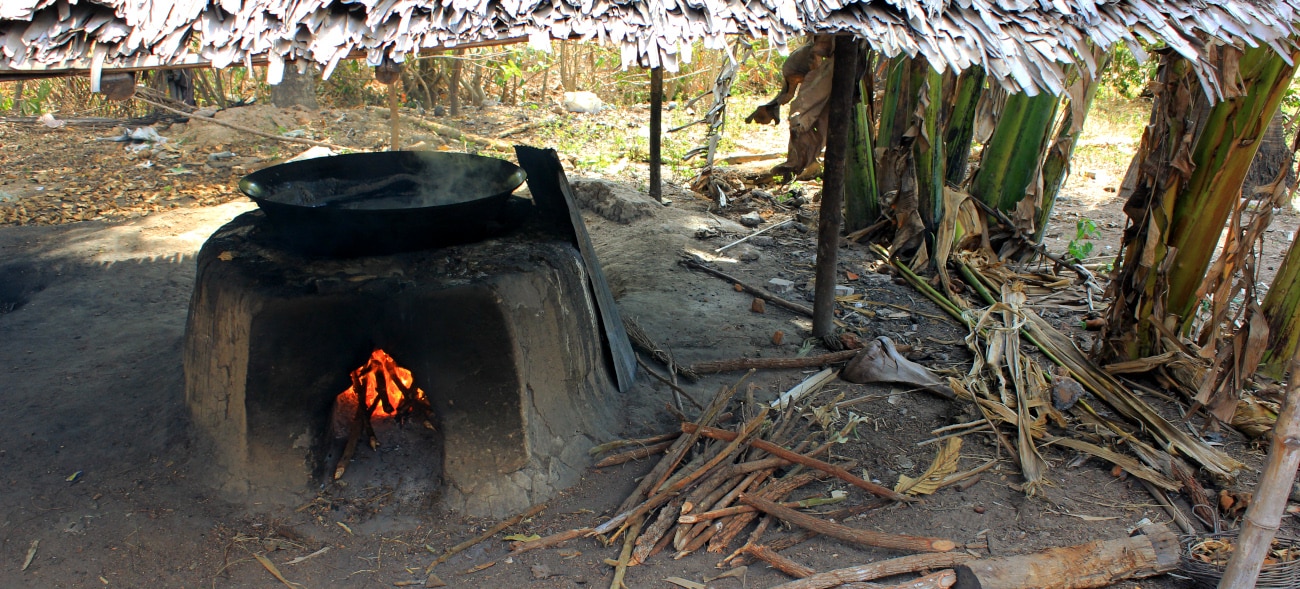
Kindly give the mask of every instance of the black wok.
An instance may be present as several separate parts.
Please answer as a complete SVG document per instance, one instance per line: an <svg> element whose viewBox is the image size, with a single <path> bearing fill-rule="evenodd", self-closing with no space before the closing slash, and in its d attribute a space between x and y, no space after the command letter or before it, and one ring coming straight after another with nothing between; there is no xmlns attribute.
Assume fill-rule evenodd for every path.
<svg viewBox="0 0 1300 589"><path fill-rule="evenodd" d="M276 240L307 253L339 256L376 255L477 241L506 230L500 216L512 192L525 180L525 173L513 163L499 159L460 153L413 151L348 154L281 164L245 176L239 183L240 190L258 204L270 221Z"/></svg>

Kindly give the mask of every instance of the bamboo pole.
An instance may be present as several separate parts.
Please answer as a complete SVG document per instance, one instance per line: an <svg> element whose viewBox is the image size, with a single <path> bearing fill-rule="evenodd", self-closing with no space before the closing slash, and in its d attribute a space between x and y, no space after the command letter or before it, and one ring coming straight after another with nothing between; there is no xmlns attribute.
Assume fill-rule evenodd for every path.
<svg viewBox="0 0 1300 589"><path fill-rule="evenodd" d="M1270 447L1268 464L1261 477L1250 506L1245 515L1238 542L1219 585L1219 589L1249 589L1253 586L1284 515L1287 500L1300 463L1300 352L1291 360L1291 375L1288 383L1285 404L1279 415Z"/></svg>
<svg viewBox="0 0 1300 589"><path fill-rule="evenodd" d="M823 180L823 193L819 219L815 293L812 336L817 337L831 336L835 328L834 317L835 300L834 289L837 277L837 260L843 215L844 185L848 131L852 118L852 102L857 78L858 44L856 38L849 36L838 36L835 41L833 73L828 108L828 123Z"/></svg>

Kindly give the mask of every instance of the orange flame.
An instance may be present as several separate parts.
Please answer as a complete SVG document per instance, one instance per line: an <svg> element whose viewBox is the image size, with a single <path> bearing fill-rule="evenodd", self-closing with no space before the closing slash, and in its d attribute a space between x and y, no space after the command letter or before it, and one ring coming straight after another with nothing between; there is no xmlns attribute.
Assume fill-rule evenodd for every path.
<svg viewBox="0 0 1300 589"><path fill-rule="evenodd" d="M376 349L365 364L350 373L353 386L341 393L337 401L341 405L356 406L357 389L365 389L365 415L381 418L393 417L401 413L408 413L416 409L429 407L423 390L413 385L414 379L411 371L398 365L392 357L381 349Z"/></svg>

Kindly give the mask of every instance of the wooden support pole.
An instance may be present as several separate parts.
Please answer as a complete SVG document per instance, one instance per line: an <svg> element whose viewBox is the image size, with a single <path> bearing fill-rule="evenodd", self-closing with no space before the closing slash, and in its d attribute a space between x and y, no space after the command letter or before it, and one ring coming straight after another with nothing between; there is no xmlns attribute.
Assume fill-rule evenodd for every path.
<svg viewBox="0 0 1300 589"><path fill-rule="evenodd" d="M1247 510L1237 544L1219 584L1219 589L1250 589L1254 584L1284 515L1287 501L1300 461L1300 351L1292 358L1284 408L1279 414L1275 425L1266 468L1260 479L1250 506Z"/></svg>
<svg viewBox="0 0 1300 589"><path fill-rule="evenodd" d="M465 49L456 49L453 55L451 73L449 83L449 105L448 114L453 117L460 116L460 102L459 93L463 67L463 56L465 53Z"/></svg>
<svg viewBox="0 0 1300 589"><path fill-rule="evenodd" d="M661 172L662 159L661 148L663 92L663 72L662 67L655 67L650 70L650 110L649 133L649 195L657 201L663 202Z"/></svg>
<svg viewBox="0 0 1300 589"><path fill-rule="evenodd" d="M834 287L836 282L839 235L843 220L842 210L848 134L852 118L852 103L856 82L858 51L856 38L849 36L838 36L835 41L834 66L828 109L828 122L826 148L824 158L823 189L819 220L813 328L813 337L828 337L834 332Z"/></svg>

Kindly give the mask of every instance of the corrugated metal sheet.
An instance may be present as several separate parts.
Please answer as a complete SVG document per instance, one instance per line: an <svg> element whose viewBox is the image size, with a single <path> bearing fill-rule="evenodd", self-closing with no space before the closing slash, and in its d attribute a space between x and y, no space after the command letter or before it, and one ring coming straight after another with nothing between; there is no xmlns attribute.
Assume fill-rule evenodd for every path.
<svg viewBox="0 0 1300 589"><path fill-rule="evenodd" d="M779 46L806 33L851 33L868 40L885 55L924 55L935 67L961 69L978 64L1009 90L1064 92L1064 64L1076 61L1091 72L1087 45L1157 39L1210 72L1207 42L1289 47L1300 17L1300 0L525 0L0 0L0 72L143 67L209 62L218 68L266 57L277 71L285 61L300 59L318 62L327 74L346 56L363 52L374 65L385 57L399 61L422 50L472 44L526 41L543 48L553 39L573 39L619 45L625 66L661 66L673 71L689 58L689 43L700 41L709 48L722 48L727 34L765 38ZM1204 82L1211 95L1221 95L1217 79L1209 75Z"/></svg>

